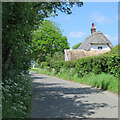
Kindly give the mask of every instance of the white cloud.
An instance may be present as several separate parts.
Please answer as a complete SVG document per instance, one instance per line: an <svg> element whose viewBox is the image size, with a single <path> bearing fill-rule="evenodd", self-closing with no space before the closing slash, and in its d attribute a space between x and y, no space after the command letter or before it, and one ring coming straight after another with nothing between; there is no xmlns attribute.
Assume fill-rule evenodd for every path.
<svg viewBox="0 0 120 120"><path fill-rule="evenodd" d="M83 37L86 33L84 32L70 32L69 37L70 38L79 38Z"/></svg>
<svg viewBox="0 0 120 120"><path fill-rule="evenodd" d="M112 23L113 21L106 16L103 15L98 12L94 12L96 13L91 14L89 18L89 19L94 21L99 24Z"/></svg>

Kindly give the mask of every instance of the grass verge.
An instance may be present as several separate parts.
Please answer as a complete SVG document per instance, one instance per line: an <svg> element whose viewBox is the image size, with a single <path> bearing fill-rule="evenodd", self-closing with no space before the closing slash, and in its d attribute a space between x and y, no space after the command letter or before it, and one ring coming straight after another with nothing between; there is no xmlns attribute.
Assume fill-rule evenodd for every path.
<svg viewBox="0 0 120 120"><path fill-rule="evenodd" d="M38 68L36 69L31 69L32 71L36 71L37 73L44 74L52 76L56 76L61 78L63 79L72 80L72 81L81 83L91 85L94 87L99 88L105 90L107 90L113 92L117 94L118 92L118 77L115 77L112 75L104 73L98 74L92 73L88 74L83 77L82 78L78 77L77 72L76 74L74 70L71 70L67 69L69 70L64 69L64 68L60 70L61 71L56 74L55 73L50 71L51 70Z"/></svg>

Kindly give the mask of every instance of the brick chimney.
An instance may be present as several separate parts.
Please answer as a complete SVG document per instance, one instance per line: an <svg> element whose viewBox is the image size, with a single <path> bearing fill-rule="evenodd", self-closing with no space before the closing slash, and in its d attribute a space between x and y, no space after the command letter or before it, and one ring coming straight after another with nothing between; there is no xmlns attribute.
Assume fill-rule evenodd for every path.
<svg viewBox="0 0 120 120"><path fill-rule="evenodd" d="M96 28L94 27L94 23L92 23L91 34L95 33L96 32Z"/></svg>

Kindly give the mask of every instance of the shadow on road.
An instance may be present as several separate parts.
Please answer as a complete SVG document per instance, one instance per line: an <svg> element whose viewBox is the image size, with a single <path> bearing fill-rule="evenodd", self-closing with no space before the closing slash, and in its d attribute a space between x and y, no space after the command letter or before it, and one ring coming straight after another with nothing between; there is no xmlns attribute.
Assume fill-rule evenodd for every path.
<svg viewBox="0 0 120 120"><path fill-rule="evenodd" d="M90 116L95 113L94 110L96 109L103 108L109 106L105 103L86 103L89 101L82 101L81 98L85 98L90 94L103 92L101 90L93 89L89 88L91 87L81 88L65 88L61 86L54 87L57 85L61 83L55 83L47 84L41 83L37 82L39 83L34 83L35 88L33 91L33 99L32 118L69 118L73 117L77 118L86 118L86 116Z"/></svg>
<svg viewBox="0 0 120 120"><path fill-rule="evenodd" d="M46 79L46 77L33 77L33 79Z"/></svg>

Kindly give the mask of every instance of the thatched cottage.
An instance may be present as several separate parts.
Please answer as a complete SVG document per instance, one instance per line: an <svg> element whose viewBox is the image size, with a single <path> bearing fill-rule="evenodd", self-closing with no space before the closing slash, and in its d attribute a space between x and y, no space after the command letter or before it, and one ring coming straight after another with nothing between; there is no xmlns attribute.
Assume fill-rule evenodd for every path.
<svg viewBox="0 0 120 120"><path fill-rule="evenodd" d="M96 28L94 27L94 23L92 23L91 34L91 35L87 37L84 41L78 48L79 49L73 50L65 50L65 61L73 60L84 57L90 56L94 56L105 53L105 52L109 52L113 47L112 43L108 40L108 39L102 32L98 31L96 33Z"/></svg>

